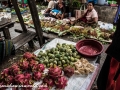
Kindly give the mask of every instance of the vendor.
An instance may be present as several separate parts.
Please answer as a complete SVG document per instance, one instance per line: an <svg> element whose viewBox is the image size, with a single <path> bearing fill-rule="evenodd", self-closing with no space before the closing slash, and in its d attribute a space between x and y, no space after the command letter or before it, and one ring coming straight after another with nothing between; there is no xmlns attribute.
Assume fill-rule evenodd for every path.
<svg viewBox="0 0 120 90"><path fill-rule="evenodd" d="M11 0L8 0L8 7L11 8L13 6Z"/></svg>
<svg viewBox="0 0 120 90"><path fill-rule="evenodd" d="M20 0L21 4L22 7L26 7L28 3L28 1L26 0Z"/></svg>
<svg viewBox="0 0 120 90"><path fill-rule="evenodd" d="M46 0L49 2L48 5L48 6L44 13L45 16L49 16L51 14L49 14L52 9L54 9L55 2L52 0Z"/></svg>
<svg viewBox="0 0 120 90"><path fill-rule="evenodd" d="M56 16L57 19L62 19L68 16L67 12L66 14L66 9L64 3L63 2L59 2L58 5L58 10L60 11Z"/></svg>
<svg viewBox="0 0 120 90"><path fill-rule="evenodd" d="M97 25L98 19L98 15L95 9L94 8L94 2L90 1L89 3L88 1L87 9L83 15L81 17L77 18L78 19L76 20L81 22L81 20L83 24L87 24L85 26L89 25L88 26L96 27Z"/></svg>

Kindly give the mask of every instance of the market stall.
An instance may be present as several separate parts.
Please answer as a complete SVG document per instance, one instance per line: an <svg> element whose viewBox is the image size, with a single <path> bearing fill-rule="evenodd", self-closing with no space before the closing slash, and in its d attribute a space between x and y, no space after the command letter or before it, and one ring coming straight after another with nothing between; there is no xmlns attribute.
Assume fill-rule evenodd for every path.
<svg viewBox="0 0 120 90"><path fill-rule="evenodd" d="M40 23L43 33L43 37L50 39L53 39L57 37L66 39L71 40L76 42L77 41L81 39L90 38L95 39L103 43L104 44L109 44L112 40L109 38L111 34L113 34L116 28L113 24L103 22L99 21L98 23L98 27L94 28L87 26L83 27L83 25L78 24L74 25L75 17L70 17L62 19L64 20L60 20L50 17L45 17L43 14L44 10L42 9L46 9L42 7L44 6L41 6L37 5L38 12ZM35 21L32 20L32 18L31 14L27 13L26 13L22 15L24 22L29 28L35 28L34 23ZM16 22L20 22L19 19L16 19Z"/></svg>
<svg viewBox="0 0 120 90"><path fill-rule="evenodd" d="M76 17L66 18L62 20L58 20L54 18L50 17L44 17L41 12L37 13L39 14L40 23L44 34L42 34L46 36L44 37L50 38L50 36L53 40L53 38L57 37L61 38L66 37L70 39L73 39L73 41L77 41L81 39L88 38L96 39L96 40L100 41L104 44L110 43L112 41L109 37L110 35L114 33L116 27L109 23L105 23L100 21L98 23L99 26L95 28L89 27L90 26L83 27L83 26L79 24L73 25L72 23L74 22L75 18ZM31 15L29 14L23 16L25 24L29 26L27 27L34 28L33 22L31 18ZM18 22L19 22L17 18L16 20Z"/></svg>
<svg viewBox="0 0 120 90"><path fill-rule="evenodd" d="M33 54L26 52L23 56L18 62L7 68L2 71L0 76L1 76L0 80L2 85L8 85L9 87L10 88L2 87L5 89L9 90L12 88L20 88L24 90L28 89L29 87L29 90L36 90L34 89L43 90L44 87L48 90L64 89L67 90L90 90L93 83L98 73L99 69L99 63L95 63L100 60L99 55L101 54L101 50L100 53L94 57L88 57L83 55L78 52L80 51L76 49L76 42L81 39L90 38L103 42L109 43L112 41L109 37L109 35L115 32L111 30L111 31L98 28L84 27L80 26L80 25L76 26L72 25L71 21L75 19L73 18L67 18L63 20L57 20L53 18L49 17L47 18L43 16L42 15L40 11L39 15L39 19L35 20L37 19L35 17L36 13L31 15L29 14L26 15L21 17L20 12L17 6L16 13L18 16L18 20L17 20L22 26L23 31L22 32L21 36L20 37L19 35L19 40L13 40L19 43L15 46L20 47L19 45L20 40L25 41L23 40L22 39L22 35L23 36L27 36L27 37L26 40L30 39L35 37L33 37L29 38L28 36L32 36L36 35L36 33L38 34L39 31L37 32L33 35L28 31L27 30L24 24L24 23L30 27L31 28L37 30L35 31L39 30L39 25L41 25L43 32L43 36L44 38L53 39L53 40L46 44L38 50L33 53L35 54ZM87 51L89 52L94 51L94 53L96 53L98 49L95 50L90 48L91 49ZM30 5L31 13L33 13L34 12L34 8ZM29 3L33 3L30 0ZM18 87L14 87L15 84ZM15 6L15 1L14 4ZM39 21L40 18L40 23Z"/></svg>
<svg viewBox="0 0 120 90"><path fill-rule="evenodd" d="M81 54L79 58L79 54L78 55L78 59L81 57L80 61L81 59L82 60L84 58L89 61L89 62L95 66L95 68L93 72L88 74L87 74L80 72L75 71L75 74L73 75L69 78L68 77L67 87L66 85L65 90L90 90L93 83L99 71L99 63L95 63L100 59L99 56L93 57L91 57L81 56ZM39 59L38 58L39 63L40 62L42 57L40 58L39 58L40 56L41 51L45 52L44 53L49 51L47 50L53 50L53 47L55 50L58 46L59 48L59 45L63 45L63 47L66 43L66 46L61 48L66 49L67 45L69 46L70 45L76 46L76 44L77 43L73 42L70 41L57 38L56 38L54 39L50 42L46 44L40 49L34 52L34 54L36 54ZM74 67L74 63L78 63L79 62L79 59L77 62L73 60L72 62L69 58L68 60L68 64L65 59L65 62L67 63L65 63L61 61L62 64L59 63L59 61L57 61L57 65L63 68L66 68L64 67L69 66L69 59L70 61L70 66L73 65L72 67ZM47 65L45 61L45 64L43 59L43 63L48 67L50 67L55 64L56 65L54 62L57 60L54 60L51 64L51 62L49 59ZM63 55L62 57L64 61L65 57L65 56ZM57 58L55 53L54 55L55 57L53 58ZM85 65L85 61L83 64ZM61 52L60 50L59 54ZM71 53L74 54L74 52ZM66 56L69 57L69 55ZM55 88L51 89L54 90L54 89Z"/></svg>
<svg viewBox="0 0 120 90"><path fill-rule="evenodd" d="M75 47L76 45L76 43L69 41L57 38L46 44L40 49L34 52L34 54L28 52L24 53L22 58L18 62L7 68L2 71L0 77L1 75L0 81L2 81L1 83L2 89L10 90L14 88L15 89L20 88L24 90L28 89L31 90L43 90L43 88L46 88L46 90L63 90L61 89L68 90L90 90L91 87L98 73L99 69L99 63L97 63L95 62L99 59L98 56L94 57L87 57L87 58L78 53ZM64 48L60 48L61 44ZM8 87L4 87L4 85L8 85ZM67 52L71 52L72 53L67 53ZM79 66L77 65L80 64ZM66 56L67 54L67 58Z"/></svg>

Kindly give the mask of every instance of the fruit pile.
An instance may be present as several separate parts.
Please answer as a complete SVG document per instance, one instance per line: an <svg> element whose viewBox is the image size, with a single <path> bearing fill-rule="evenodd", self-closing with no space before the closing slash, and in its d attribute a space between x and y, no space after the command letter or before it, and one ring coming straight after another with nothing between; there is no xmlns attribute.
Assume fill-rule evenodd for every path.
<svg viewBox="0 0 120 90"><path fill-rule="evenodd" d="M34 84L34 82L38 81L38 82L42 80L43 81L42 84L41 84L37 86L39 88L36 90L51 90L49 89L53 87L51 86L54 86L59 89L64 89L67 84L67 79L62 72L62 69L60 67L56 66L49 68L47 73L45 73L45 65L43 64L39 64L38 61L34 60L36 59L36 56L35 55L28 52L24 53L23 57L18 63L14 63L12 66L5 69L0 73L0 85L25 85L23 86L28 85L32 85L30 86L32 87L21 87L21 90L32 90L33 87L32 86ZM5 87L0 87L0 90L4 90L7 88ZM11 89L18 90L18 87L15 87Z"/></svg>
<svg viewBox="0 0 120 90"><path fill-rule="evenodd" d="M84 29L84 28L72 27L70 29L70 33L77 35L81 35L81 34Z"/></svg>
<svg viewBox="0 0 120 90"><path fill-rule="evenodd" d="M76 49L74 45L70 44L62 43L64 44L57 43L56 47L55 48L51 48L51 49L44 51L46 52L40 51L37 57L38 62L46 65L46 67L49 67L47 68L54 66L55 65L56 66L63 67L61 68L68 66L69 65L73 66L74 62L75 62L80 59L80 56Z"/></svg>
<svg viewBox="0 0 120 90"><path fill-rule="evenodd" d="M46 67L42 64L37 64L39 63L35 60L36 56L35 55L28 52L26 52L23 56L23 57L18 63L14 63L11 67L4 69L0 74L0 85L33 85L34 81L38 81L43 77L42 74L45 68ZM29 90L27 89L31 90L32 87L25 87L21 89L24 90ZM6 87L1 87L0 89L4 90ZM34 68L35 67L37 68Z"/></svg>
<svg viewBox="0 0 120 90"><path fill-rule="evenodd" d="M78 74L83 75L87 75L92 72L93 72L95 68L94 65L89 63L87 59L81 58L81 59L74 63L76 68L75 73Z"/></svg>

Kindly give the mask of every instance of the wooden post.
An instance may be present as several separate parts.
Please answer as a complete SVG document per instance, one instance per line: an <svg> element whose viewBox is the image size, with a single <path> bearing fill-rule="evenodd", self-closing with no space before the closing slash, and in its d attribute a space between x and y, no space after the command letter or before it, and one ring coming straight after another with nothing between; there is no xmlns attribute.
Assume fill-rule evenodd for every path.
<svg viewBox="0 0 120 90"><path fill-rule="evenodd" d="M11 39L10 32L9 33L9 28L7 27L5 27L3 31L3 32L5 39Z"/></svg>
<svg viewBox="0 0 120 90"><path fill-rule="evenodd" d="M20 10L17 3L17 0L11 0L15 10L19 20L22 28L23 30L23 32L27 32L27 30L22 17L21 14Z"/></svg>
<svg viewBox="0 0 120 90"><path fill-rule="evenodd" d="M43 34L40 22L37 9L36 7L35 0L28 0L28 3L32 17L34 24L36 32L38 37L38 40L41 48L42 44L43 46L43 40L42 42L43 38Z"/></svg>
<svg viewBox="0 0 120 90"><path fill-rule="evenodd" d="M31 41L28 42L29 46L29 47L33 49L34 48L34 44L32 39Z"/></svg>

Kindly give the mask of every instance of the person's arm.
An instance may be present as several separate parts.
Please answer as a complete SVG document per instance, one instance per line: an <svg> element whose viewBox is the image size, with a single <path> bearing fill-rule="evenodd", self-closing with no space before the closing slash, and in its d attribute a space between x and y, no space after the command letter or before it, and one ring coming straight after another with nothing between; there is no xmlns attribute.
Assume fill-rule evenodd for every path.
<svg viewBox="0 0 120 90"><path fill-rule="evenodd" d="M86 14L82 15L78 18L76 19L77 21L81 19L82 18L84 18L82 17Z"/></svg>
<svg viewBox="0 0 120 90"><path fill-rule="evenodd" d="M97 23L98 22L98 18L96 17L94 18L90 21L87 21L88 24Z"/></svg>
<svg viewBox="0 0 120 90"><path fill-rule="evenodd" d="M64 13L61 15L61 19L63 19L65 15Z"/></svg>
<svg viewBox="0 0 120 90"><path fill-rule="evenodd" d="M87 12L87 9L86 9L83 15L82 15L76 19L77 21L85 16Z"/></svg>
<svg viewBox="0 0 120 90"><path fill-rule="evenodd" d="M48 3L48 6L46 10L45 9L45 13L49 13L49 12L53 6L54 3L51 1Z"/></svg>
<svg viewBox="0 0 120 90"><path fill-rule="evenodd" d="M48 13L49 12L51 8L47 8L45 11L45 13Z"/></svg>
<svg viewBox="0 0 120 90"><path fill-rule="evenodd" d="M64 6L62 9L62 13L61 18L62 20L65 16L66 10Z"/></svg>

